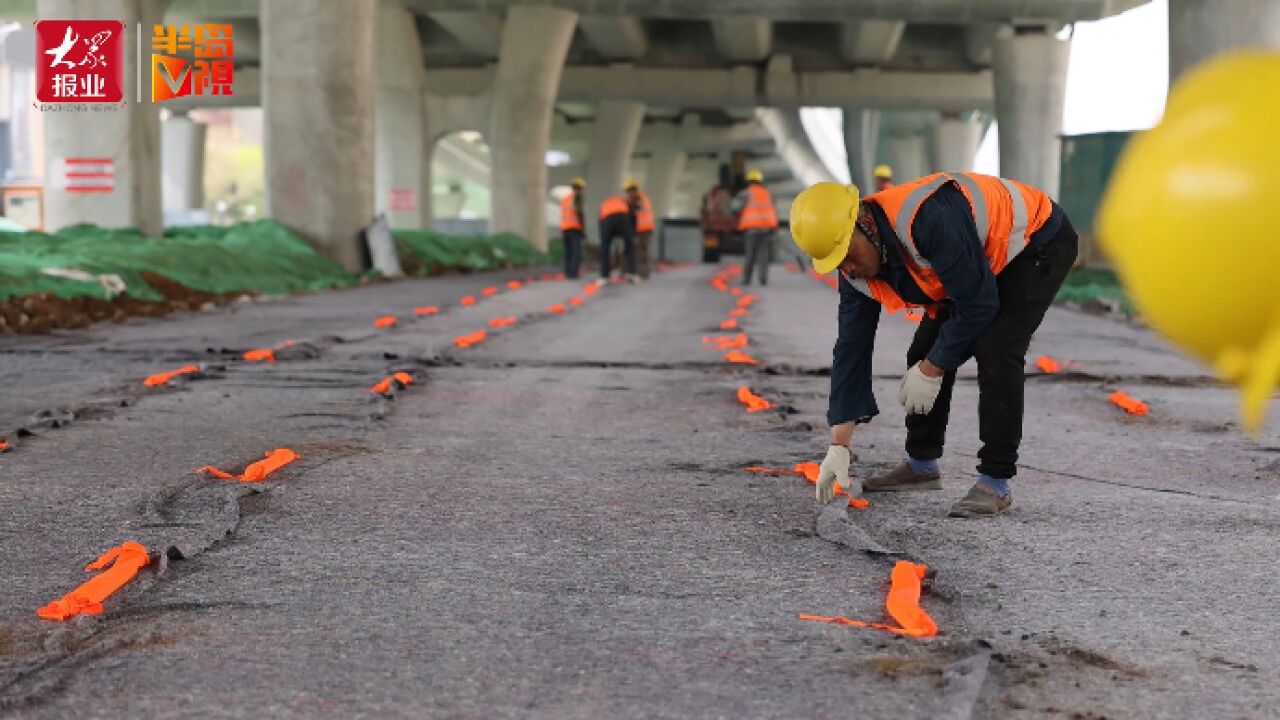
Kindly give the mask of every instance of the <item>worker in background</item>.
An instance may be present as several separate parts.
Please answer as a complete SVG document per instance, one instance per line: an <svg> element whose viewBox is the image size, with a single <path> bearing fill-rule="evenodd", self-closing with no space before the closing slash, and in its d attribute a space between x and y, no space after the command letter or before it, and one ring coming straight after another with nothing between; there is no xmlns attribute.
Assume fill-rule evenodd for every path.
<svg viewBox="0 0 1280 720"><path fill-rule="evenodd" d="M635 257L634 238L635 234L634 217L630 206L625 198L615 195L604 200L601 204L599 212L601 276L597 283L602 284L607 283L610 275L610 249L615 238L620 238L623 244L624 260L622 275L624 279L633 278L635 271Z"/></svg>
<svg viewBox="0 0 1280 720"><path fill-rule="evenodd" d="M872 390L872 350L882 306L892 312L912 306L927 309L907 353L907 370L897 396L906 411L906 461L891 471L865 480L865 491L941 489L938 460L942 455L956 370L972 356L978 365L979 479L965 497L951 507L952 517L992 516L1013 507L1008 481L1015 475L1022 430L1025 356L1032 336L1077 257L1077 234L1061 208L1040 190L1015 181L971 173L935 174L879 192L861 201L855 187L826 182L810 186L794 200L790 217L792 232L820 275L839 269L838 339L835 344L828 415L832 439L817 482L818 501L831 502L834 481L847 487L854 425L870 421L879 411Z"/></svg>
<svg viewBox="0 0 1280 720"><path fill-rule="evenodd" d="M727 240L735 230L737 221L735 215L730 211L734 193L731 184L730 167L722 163L719 167L718 182L702 197L700 217L700 227L703 237L703 262L718 262Z"/></svg>
<svg viewBox="0 0 1280 720"><path fill-rule="evenodd" d="M585 186L585 180L579 177L572 180L570 192L562 198L560 227L564 244L564 269L567 278L574 279L578 277L582 260L584 237L583 214L583 193Z"/></svg>
<svg viewBox="0 0 1280 720"><path fill-rule="evenodd" d="M879 192L893 187L893 172L891 167L885 164L881 164L876 166L873 173L874 179L875 192Z"/></svg>
<svg viewBox="0 0 1280 720"><path fill-rule="evenodd" d="M634 179L628 179L624 187L628 203L631 208L634 219L636 232L635 241L638 274L641 279L648 279L651 271L651 240L655 225L655 220L652 204L647 194L640 190L637 183Z"/></svg>
<svg viewBox="0 0 1280 720"><path fill-rule="evenodd" d="M778 226L778 219L771 194L763 184L763 175L758 169L751 169L746 176L748 184L734 199L731 210L737 218L737 230L744 233L744 263L742 285L750 285L754 269L758 266L761 285L767 285L769 264Z"/></svg>

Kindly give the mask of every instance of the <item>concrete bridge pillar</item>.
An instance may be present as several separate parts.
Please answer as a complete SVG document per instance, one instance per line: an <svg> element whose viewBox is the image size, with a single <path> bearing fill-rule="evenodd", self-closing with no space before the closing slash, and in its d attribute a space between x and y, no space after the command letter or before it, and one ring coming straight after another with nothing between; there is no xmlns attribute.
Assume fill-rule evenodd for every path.
<svg viewBox="0 0 1280 720"><path fill-rule="evenodd" d="M137 103L136 56L131 47L124 45L124 105L109 111L53 112L43 113L44 134L45 228L51 231L79 223L93 223L107 227L137 226L148 235L158 235L163 231L161 178L159 106L145 100ZM132 38L137 22L146 27L161 21L167 2L160 0L40 0L36 5L36 17L64 19L119 19L125 24L127 38ZM110 161L96 164L94 169L110 173L109 190L88 192L69 188L67 158L92 158Z"/></svg>
<svg viewBox="0 0 1280 720"><path fill-rule="evenodd" d="M878 110L855 108L843 109L843 130L849 171L851 180L864 193L869 192L873 186L873 170L876 163L875 155L879 137L880 115Z"/></svg>
<svg viewBox="0 0 1280 720"><path fill-rule="evenodd" d="M687 155L681 148L667 147L656 150L651 158L646 179L646 190L654 207L655 217L659 226L662 224L663 219L671 215L675 198L687 159Z"/></svg>
<svg viewBox="0 0 1280 720"><path fill-rule="evenodd" d="M553 108L567 51L576 26L577 13L544 6L514 6L508 11L503 30L493 95L492 130L488 137L493 167L491 228L495 232L513 232L526 238L539 249L546 250L548 243L548 229L546 221L547 179L545 156L549 145Z"/></svg>
<svg viewBox="0 0 1280 720"><path fill-rule="evenodd" d="M399 6L380 5L378 9L377 44L377 83L375 114L375 208L386 215L389 225L395 229L429 228L432 220L429 156L424 148L424 101L425 69L413 13Z"/></svg>
<svg viewBox="0 0 1280 720"><path fill-rule="evenodd" d="M161 124L162 136L162 196L164 213L180 214L204 206L203 186L207 125L193 120L185 114L175 114Z"/></svg>
<svg viewBox="0 0 1280 720"><path fill-rule="evenodd" d="M1214 55L1238 47L1280 48L1280 0L1232 0L1226 3L1219 0L1169 0L1169 77L1171 86L1187 70Z"/></svg>
<svg viewBox="0 0 1280 720"><path fill-rule="evenodd" d="M600 205L608 196L621 194L621 187L626 178L632 153L644 118L645 108L644 103L608 100L598 103L587 163L587 183L584 210L588 239L593 244L599 244L599 235L597 218Z"/></svg>
<svg viewBox="0 0 1280 720"><path fill-rule="evenodd" d="M933 128L933 171L950 172L968 172L973 170L977 149L981 139L982 123L944 116Z"/></svg>
<svg viewBox="0 0 1280 720"><path fill-rule="evenodd" d="M918 133L904 133L890 136L885 143L885 161L893 170L895 183L901 183L916 179L926 174L928 164L926 136ZM869 185L865 188L859 187L864 195L874 193L874 185Z"/></svg>
<svg viewBox="0 0 1280 720"><path fill-rule="evenodd" d="M997 38L993 50L996 114L999 130L1000 175L1041 188L1054 198L1058 198L1061 142L1066 76L1071 40L1059 40L1045 32L1032 32Z"/></svg>
<svg viewBox="0 0 1280 720"><path fill-rule="evenodd" d="M359 241L361 231L374 217L375 133L374 129L375 73L375 40L378 17L376 0L262 0L260 8L263 42L263 73L265 143L268 215L298 232L318 249L350 271L362 269L363 255ZM317 38L341 38L340 42L317 42Z"/></svg>

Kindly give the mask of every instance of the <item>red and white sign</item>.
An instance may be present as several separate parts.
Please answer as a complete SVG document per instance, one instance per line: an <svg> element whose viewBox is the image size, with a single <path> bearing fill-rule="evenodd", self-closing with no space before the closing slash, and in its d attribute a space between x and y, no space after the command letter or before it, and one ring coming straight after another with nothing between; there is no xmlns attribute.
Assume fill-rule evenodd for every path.
<svg viewBox="0 0 1280 720"><path fill-rule="evenodd" d="M40 20L35 23L36 35L36 95L39 103L120 103L123 99L123 71L125 63L123 44L124 24L117 20Z"/></svg>
<svg viewBox="0 0 1280 720"><path fill-rule="evenodd" d="M108 193L114 191L114 159L109 157L69 157L60 160L57 175L58 185L67 192L86 193Z"/></svg>
<svg viewBox="0 0 1280 720"><path fill-rule="evenodd" d="M412 189L390 189L389 210L394 211L412 211L416 209L416 191Z"/></svg>

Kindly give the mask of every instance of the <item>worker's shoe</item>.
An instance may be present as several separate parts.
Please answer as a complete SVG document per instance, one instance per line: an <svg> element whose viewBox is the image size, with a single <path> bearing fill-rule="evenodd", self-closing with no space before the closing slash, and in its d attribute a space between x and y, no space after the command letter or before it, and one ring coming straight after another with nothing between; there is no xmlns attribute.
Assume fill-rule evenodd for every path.
<svg viewBox="0 0 1280 720"><path fill-rule="evenodd" d="M966 496L952 506L948 514L950 517L967 518L992 516L1004 513L1012 509L1013 505L1012 493L1002 496L981 483L975 483Z"/></svg>
<svg viewBox="0 0 1280 720"><path fill-rule="evenodd" d="M867 478L863 484L864 492L884 492L930 490L941 490L940 474L937 470L921 473L915 473L908 463L904 462L887 473Z"/></svg>

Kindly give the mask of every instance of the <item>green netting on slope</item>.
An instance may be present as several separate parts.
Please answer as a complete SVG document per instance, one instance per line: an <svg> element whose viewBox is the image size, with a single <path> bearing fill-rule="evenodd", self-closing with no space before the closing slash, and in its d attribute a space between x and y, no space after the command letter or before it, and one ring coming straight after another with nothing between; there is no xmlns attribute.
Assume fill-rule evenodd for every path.
<svg viewBox="0 0 1280 720"><path fill-rule="evenodd" d="M407 274L420 276L431 275L451 270L478 271L507 266L524 266L550 263L551 258L538 250L520 236L510 233L491 235L446 235L430 231L396 230L394 235L402 266Z"/></svg>
<svg viewBox="0 0 1280 720"><path fill-rule="evenodd" d="M1056 297L1058 301L1076 303L1082 305L1097 303L1118 309L1127 316L1134 316L1136 312L1129 298L1114 271L1100 268L1081 268L1070 273Z"/></svg>
<svg viewBox="0 0 1280 720"><path fill-rule="evenodd" d="M106 229L90 225L70 226L53 235L37 232L0 234L0 299L47 291L62 297L109 297L109 290L98 282L51 276L41 271L50 268L63 268L98 275L114 275L123 280L128 294L138 300L160 300L163 296L141 277L144 270L169 278L190 289L214 293L250 291L266 294L283 294L352 284L357 278L314 250L294 233L272 221L263 220L226 227L201 226L170 229L162 238L148 238L134 228Z"/></svg>

